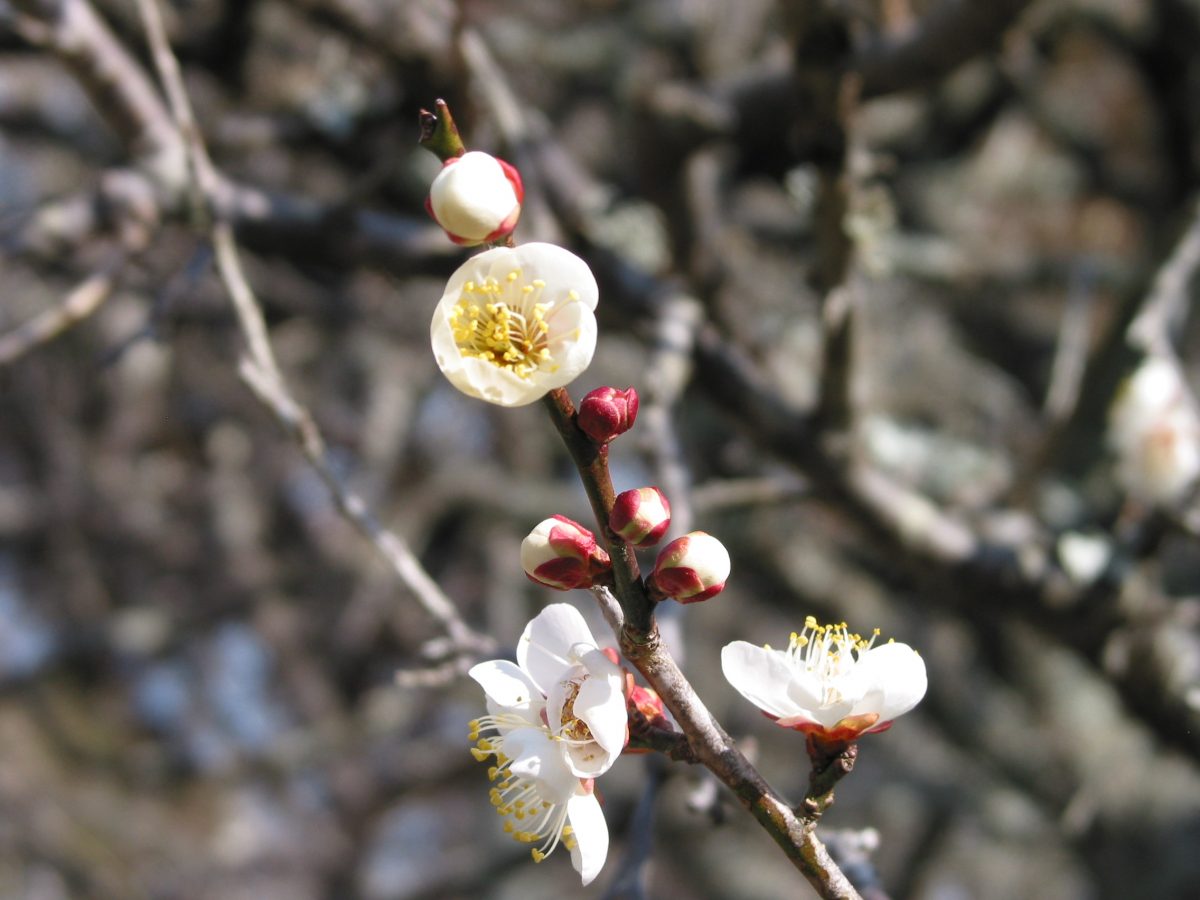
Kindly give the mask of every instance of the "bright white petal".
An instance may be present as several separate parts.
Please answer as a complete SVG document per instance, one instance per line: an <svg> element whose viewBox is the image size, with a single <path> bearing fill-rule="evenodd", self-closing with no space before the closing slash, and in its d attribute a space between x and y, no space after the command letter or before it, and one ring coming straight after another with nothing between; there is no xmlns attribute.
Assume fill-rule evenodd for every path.
<svg viewBox="0 0 1200 900"><path fill-rule="evenodd" d="M563 680L567 672L578 663L572 656L572 649L581 643L587 648L595 648L595 641L581 613L570 604L558 603L546 606L527 626L517 646L517 660L521 668L527 672L543 694L550 694L550 689Z"/></svg>
<svg viewBox="0 0 1200 900"><path fill-rule="evenodd" d="M509 370L501 368L485 360L473 357L463 358L460 353L457 367L441 367L444 373L454 386L467 395L504 407L517 407L527 405L541 398L550 389L540 385L534 378L522 378Z"/></svg>
<svg viewBox="0 0 1200 900"><path fill-rule="evenodd" d="M447 317L444 300L436 309L431 325L431 343L435 358L441 371L462 391L463 388L456 379L461 378L460 371L464 361L460 351L455 342Z"/></svg>
<svg viewBox="0 0 1200 900"><path fill-rule="evenodd" d="M902 643L888 643L866 651L856 667L864 670L864 675L883 696L880 706L880 722L890 721L915 707L925 694L927 687L927 675L924 661L911 647Z"/></svg>
<svg viewBox="0 0 1200 900"><path fill-rule="evenodd" d="M721 660L723 673L731 685L748 700L769 714L782 718L805 712L789 697L788 688L793 672L781 653L742 641L735 641L722 648Z"/></svg>
<svg viewBox="0 0 1200 900"><path fill-rule="evenodd" d="M791 678L786 687L789 702L799 709L812 710L818 709L822 706L823 694L823 686L820 678L816 673L803 669L791 669Z"/></svg>
<svg viewBox="0 0 1200 900"><path fill-rule="evenodd" d="M616 760L616 755L609 753L597 741L592 740L581 743L561 743L564 765L579 779L596 778L608 771Z"/></svg>
<svg viewBox="0 0 1200 900"><path fill-rule="evenodd" d="M830 705L823 705L823 687L819 677L815 673L805 670L793 671L791 680L786 688L789 701L792 705L793 712L789 716L780 718L780 724L788 726L804 723L816 723L826 727L835 723L851 709L852 703L842 702Z"/></svg>
<svg viewBox="0 0 1200 900"><path fill-rule="evenodd" d="M583 684L575 700L574 712L588 727L597 743L614 758L624 747L627 730L628 715L624 691L624 678L620 668L599 650L591 650L583 655L583 663L590 676Z"/></svg>
<svg viewBox="0 0 1200 900"><path fill-rule="evenodd" d="M593 274L584 260L562 247L542 242L530 242L515 248L515 257L526 281L540 279L546 281L548 290L545 299L553 301L566 297L569 291L575 291L580 301L589 309L594 310L597 305L599 291ZM501 278L509 272L507 268L493 277Z"/></svg>
<svg viewBox="0 0 1200 900"><path fill-rule="evenodd" d="M513 775L536 780L546 793L566 799L575 791L579 784L579 779L565 763L560 742L552 740L545 728L531 728L515 729L504 736L502 752L512 760L509 770Z"/></svg>
<svg viewBox="0 0 1200 900"><path fill-rule="evenodd" d="M567 820L573 832L574 842L570 852L573 867L580 873L583 886L590 884L600 872L606 860L609 841L609 835L601 806L594 793L577 793L567 802Z"/></svg>
<svg viewBox="0 0 1200 900"><path fill-rule="evenodd" d="M493 702L502 711L519 715L535 725L540 723L540 713L544 705L542 694L527 674L509 660L492 660L480 663L470 669L468 673L483 689L489 701L489 710Z"/></svg>
<svg viewBox="0 0 1200 900"><path fill-rule="evenodd" d="M533 376L549 388L565 386L587 369L594 355L597 339L597 326L594 314L579 305L579 314L572 318L571 326L559 341L555 343L553 330L550 337L553 360L553 370L540 371Z"/></svg>
<svg viewBox="0 0 1200 900"><path fill-rule="evenodd" d="M448 281L442 297L438 306L452 307L458 300L467 281L482 281L496 260L510 251L506 248L495 248L471 256L453 273Z"/></svg>

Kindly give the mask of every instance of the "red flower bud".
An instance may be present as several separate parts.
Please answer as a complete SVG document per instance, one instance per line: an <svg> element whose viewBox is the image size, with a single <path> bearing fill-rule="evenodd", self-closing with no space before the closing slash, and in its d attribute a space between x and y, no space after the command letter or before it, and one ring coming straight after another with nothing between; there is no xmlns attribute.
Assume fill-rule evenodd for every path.
<svg viewBox="0 0 1200 900"><path fill-rule="evenodd" d="M659 542L670 526L671 514L669 501L658 487L644 487L620 493L616 498L608 521L612 530L629 542L640 548L653 546Z"/></svg>
<svg viewBox="0 0 1200 900"><path fill-rule="evenodd" d="M718 540L707 533L696 531L672 541L661 550L648 581L652 593L662 597L671 597L682 603L699 602L710 598L723 590L731 568L728 552Z"/></svg>
<svg viewBox="0 0 1200 900"><path fill-rule="evenodd" d="M526 575L534 582L559 590L590 587L597 576L612 567L607 553L598 546L594 534L579 524L561 515L555 515L538 524L521 543L521 562Z"/></svg>
<svg viewBox="0 0 1200 900"><path fill-rule="evenodd" d="M577 420L579 427L597 444L605 444L632 427L637 415L639 399L636 391L632 386L624 391L605 386L589 392L580 403Z"/></svg>

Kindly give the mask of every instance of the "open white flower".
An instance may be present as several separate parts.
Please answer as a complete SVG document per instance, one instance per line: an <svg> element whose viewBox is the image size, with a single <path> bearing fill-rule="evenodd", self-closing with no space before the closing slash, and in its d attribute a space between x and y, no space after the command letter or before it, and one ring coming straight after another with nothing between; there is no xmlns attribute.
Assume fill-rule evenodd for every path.
<svg viewBox="0 0 1200 900"><path fill-rule="evenodd" d="M481 761L494 754L497 762L488 772L495 785L491 791L492 803L506 820L505 829L521 842L538 843L531 853L539 863L562 841L570 850L572 863L586 885L597 876L607 856L608 834L602 811L593 791L594 778L607 771L623 748L628 732L623 672L597 646L580 612L565 603L547 606L526 628L517 649L518 666L506 660L487 661L472 668L469 673L485 690L489 715L472 722L473 755ZM493 733L480 738L483 729Z"/></svg>
<svg viewBox="0 0 1200 900"><path fill-rule="evenodd" d="M431 339L436 362L453 385L465 394L503 406L520 406L534 402L550 390L567 385L586 369L594 355L597 333L594 311L598 301L598 287L586 262L557 245L534 242L514 248L495 248L472 257L452 275L432 319Z"/></svg>
<svg viewBox="0 0 1200 900"><path fill-rule="evenodd" d="M1200 474L1200 421L1179 366L1170 359L1152 356L1142 363L1121 389L1110 411L1109 424L1109 442L1117 454L1119 480L1129 492L1147 502L1168 505L1181 501Z"/></svg>
<svg viewBox="0 0 1200 900"><path fill-rule="evenodd" d="M827 741L848 741L866 733L885 731L896 717L912 709L924 695L928 685L923 659L906 644L891 642L875 647L876 632L868 641L848 631L845 624L821 626L810 615L801 634L792 633L787 650L774 650L737 640L722 649L722 670L730 684L781 726L816 735Z"/></svg>

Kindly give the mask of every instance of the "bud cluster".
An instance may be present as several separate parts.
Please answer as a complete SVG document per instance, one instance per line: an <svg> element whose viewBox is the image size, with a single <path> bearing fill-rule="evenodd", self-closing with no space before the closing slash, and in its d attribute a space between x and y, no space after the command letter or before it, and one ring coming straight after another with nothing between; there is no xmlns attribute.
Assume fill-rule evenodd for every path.
<svg viewBox="0 0 1200 900"><path fill-rule="evenodd" d="M595 535L582 526L560 515L539 524L521 546L523 567L532 580L560 590L596 585L598 576L611 570L611 560L597 546ZM682 603L702 602L722 592L730 572L730 557L721 542L707 533L696 531L674 540L660 552L645 585L651 598L656 601L672 598ZM624 491L614 499L607 524L614 536L641 550L659 544L671 526L671 506L663 491L654 485ZM590 391L580 403L576 420L578 426L603 452L609 442L632 427L638 411L638 394L633 387L622 390L606 386Z"/></svg>

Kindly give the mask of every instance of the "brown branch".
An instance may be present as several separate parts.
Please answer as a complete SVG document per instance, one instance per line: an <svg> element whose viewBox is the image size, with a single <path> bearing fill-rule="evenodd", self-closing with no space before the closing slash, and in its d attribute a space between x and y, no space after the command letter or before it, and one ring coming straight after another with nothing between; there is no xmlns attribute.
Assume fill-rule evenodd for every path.
<svg viewBox="0 0 1200 900"><path fill-rule="evenodd" d="M703 325L695 346L697 379L702 390L755 443L808 478L814 495L845 513L902 570L930 588L930 597L962 609L980 629L995 628L994 611L1001 610L1041 626L1051 638L1077 651L1113 682L1127 701L1129 712L1153 728L1162 739L1200 755L1200 711L1187 702L1189 684L1179 684L1166 663L1134 654L1116 662L1108 648L1113 637L1124 633L1131 640L1154 621L1153 634L1165 634L1172 624L1158 602L1131 609L1121 605L1119 563L1091 584L1074 583L1056 561L1055 538L1027 514L1013 508L997 508L981 522L971 522L939 505L880 470L845 457L815 441L815 423L806 411L789 406L750 361L710 324ZM671 287L630 269L611 255L592 247L589 253L607 300L632 321L649 318ZM987 523L1005 526L993 531Z"/></svg>
<svg viewBox="0 0 1200 900"><path fill-rule="evenodd" d="M607 462L607 446L598 446L576 426L574 405L566 391L559 387L545 396L544 402L553 423L580 473L603 543L611 558L615 583L614 592L619 600L625 622L624 628L635 633L648 633L653 621L653 605L643 586L636 556L632 546L613 531L608 524L615 497Z"/></svg>
<svg viewBox="0 0 1200 900"><path fill-rule="evenodd" d="M816 255L810 279L820 298L823 336L823 355L818 387L817 415L825 431L846 432L853 426L852 386L856 319L853 298L847 283L853 260L853 243L845 225L851 202L851 178L849 170L850 133L849 124L859 92L859 80L851 71L849 26L842 11L832 3L795 0L784 7L792 29L793 53L794 121L800 160L814 166L818 175L815 209Z"/></svg>
<svg viewBox="0 0 1200 900"><path fill-rule="evenodd" d="M620 636L622 653L658 693L682 730L695 756L736 795L823 898L856 898L860 897L828 855L812 829L815 821L798 818L787 803L766 783L708 711L662 643L653 616L653 607L643 587L632 548L606 526L614 497L605 453L575 426L573 407L565 391L559 388L547 395L545 404L584 485L613 564L615 591L626 617Z"/></svg>
<svg viewBox="0 0 1200 900"><path fill-rule="evenodd" d="M166 105L136 59L125 48L87 0L17 0L29 21L20 31L27 40L50 51L67 66L109 124L137 158L139 170L120 173L126 182L137 182L138 192L154 197L162 211L177 214L185 210L190 187L186 154ZM457 251L427 218L408 217L323 203L300 195L269 191L233 181L215 171L207 200L213 214L229 222L243 238L257 246L323 260L363 259L395 265L428 265L452 257ZM94 196L81 197L71 206L72 244L101 226L107 189L103 184ZM33 223L35 233L56 229L62 218L50 212Z"/></svg>
<svg viewBox="0 0 1200 900"><path fill-rule="evenodd" d="M182 165L184 151L167 109L152 82L87 0L13 0L14 6L29 17L28 25L20 30L26 39L55 53L66 65L105 119L134 155L156 166Z"/></svg>

